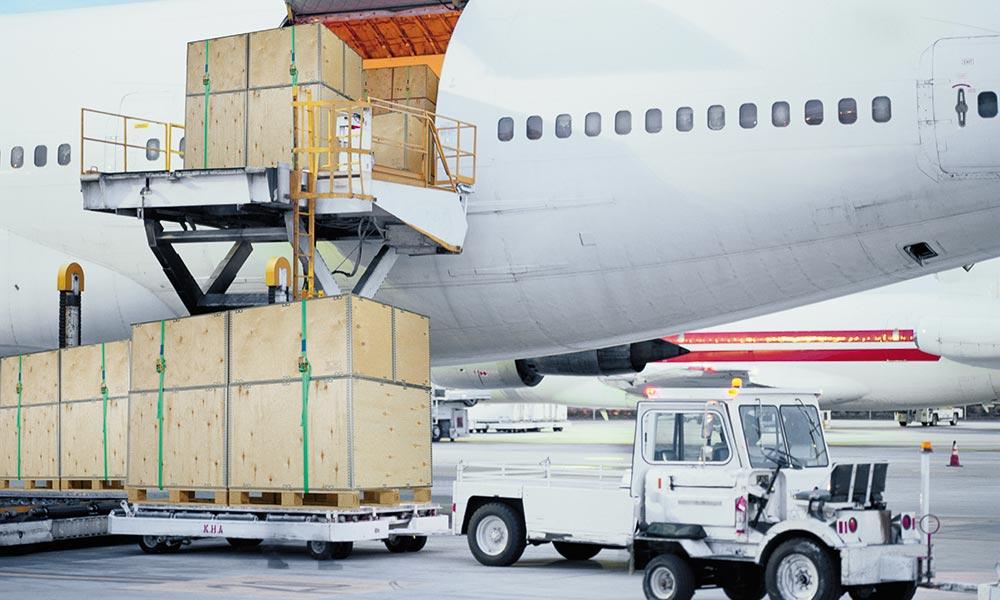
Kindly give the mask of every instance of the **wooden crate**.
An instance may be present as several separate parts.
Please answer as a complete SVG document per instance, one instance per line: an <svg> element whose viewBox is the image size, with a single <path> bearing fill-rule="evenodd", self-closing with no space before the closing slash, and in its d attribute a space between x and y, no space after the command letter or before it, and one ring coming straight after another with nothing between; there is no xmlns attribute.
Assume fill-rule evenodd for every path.
<svg viewBox="0 0 1000 600"><path fill-rule="evenodd" d="M247 145L247 91L236 91L209 95L208 157L206 165L204 152L205 144L205 100L203 95L187 96L185 106L185 146L184 165L185 169L241 167L246 165ZM290 101L287 109L291 111Z"/></svg>
<svg viewBox="0 0 1000 600"><path fill-rule="evenodd" d="M430 387L430 338L429 319L425 316L393 307L395 374L394 380L400 383L416 386Z"/></svg>
<svg viewBox="0 0 1000 600"><path fill-rule="evenodd" d="M247 151L247 165L257 167L267 167L276 166L280 163L291 163L294 132L293 125L292 87L257 89L249 91L246 129ZM320 84L299 86L301 90L312 92L312 100L346 100L339 92ZM316 123L321 136L325 136L329 120L322 111Z"/></svg>
<svg viewBox="0 0 1000 600"><path fill-rule="evenodd" d="M232 36L207 40L208 52L208 71L212 93L247 90L247 52L248 34L240 34ZM206 40L190 42L187 46L187 56L186 95L204 94L205 57Z"/></svg>
<svg viewBox="0 0 1000 600"><path fill-rule="evenodd" d="M349 98L360 98L363 93L362 58L327 28L321 24L295 25L295 62L299 84L321 83ZM249 89L287 86L291 86L292 44L292 27L253 32L249 37Z"/></svg>
<svg viewBox="0 0 1000 600"><path fill-rule="evenodd" d="M228 315L224 313L206 315L165 321L164 355L166 366L164 385L165 389L216 386L225 386L227 381L226 340ZM156 365L160 355L160 321L134 325L132 329L130 375L131 392L154 391L158 389L158 376Z"/></svg>
<svg viewBox="0 0 1000 600"><path fill-rule="evenodd" d="M226 387L218 387L168 391L164 392L163 483L164 488L199 489L225 489L225 472ZM128 426L128 463L127 486L149 488L158 486L158 444L157 391L130 394Z"/></svg>
<svg viewBox="0 0 1000 600"><path fill-rule="evenodd" d="M21 357L22 406L55 403L59 401L59 350L22 355ZM17 387L19 367L19 357L15 355L0 359L0 406L9 407L16 407L18 403Z"/></svg>
<svg viewBox="0 0 1000 600"><path fill-rule="evenodd" d="M428 146L428 121L411 115L397 112L375 114L372 119L372 151L376 167L383 167L418 174L424 173L424 162Z"/></svg>
<svg viewBox="0 0 1000 600"><path fill-rule="evenodd" d="M102 398L101 383L101 343L61 350L60 367L61 378L60 401L65 402L84 400L94 400ZM129 340L116 341L104 344L105 368L105 377L109 397L120 397L127 396L129 389Z"/></svg>
<svg viewBox="0 0 1000 600"><path fill-rule="evenodd" d="M314 380L309 388L309 492L382 489L425 486L431 483L430 390L353 378ZM298 382L237 386L231 391L229 461L231 490L264 491L302 490L304 481L303 431L301 425L302 393Z"/></svg>
<svg viewBox="0 0 1000 600"><path fill-rule="evenodd" d="M104 416L103 400L90 400L60 403L60 479L103 479L105 475L104 462L104 440L103 436ZM109 398L107 408L107 474L109 479L124 479L127 473L128 395L116 398Z"/></svg>
<svg viewBox="0 0 1000 600"><path fill-rule="evenodd" d="M21 406L21 479L42 480L57 480L59 475L58 471L59 449L59 404L54 404ZM17 430L17 408L0 408L0 480L17 479L17 459L18 453Z"/></svg>
<svg viewBox="0 0 1000 600"><path fill-rule="evenodd" d="M370 97L397 102L423 99L436 106L439 89L439 78L427 65L414 65L410 66L391 67L365 70L365 93Z"/></svg>
<svg viewBox="0 0 1000 600"><path fill-rule="evenodd" d="M306 305L307 325L307 354L315 378L350 374L386 380L393 380L392 309L388 305L350 295L342 295L308 301ZM231 384L236 385L257 382L298 380L301 376L298 367L300 352L301 302L233 311L231 315L230 349L231 353Z"/></svg>

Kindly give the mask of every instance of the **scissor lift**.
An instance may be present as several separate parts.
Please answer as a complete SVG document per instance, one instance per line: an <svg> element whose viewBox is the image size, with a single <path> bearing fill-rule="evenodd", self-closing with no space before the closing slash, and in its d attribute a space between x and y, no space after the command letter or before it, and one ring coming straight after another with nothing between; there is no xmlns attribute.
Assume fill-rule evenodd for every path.
<svg viewBox="0 0 1000 600"><path fill-rule="evenodd" d="M373 98L365 101L319 101L295 90L292 102L295 146L287 165L188 170L171 168L183 157L181 125L85 109L81 113L81 180L85 210L136 217L143 221L149 246L190 314L200 314L267 303L266 293L233 293L228 290L257 243L290 242L294 250L293 297L340 294L341 290L316 247L318 241L382 241L352 291L364 297L373 297L399 255L417 256L461 252L467 231L466 206L476 179L476 128L472 124ZM109 148L123 156L150 148L127 142L127 129L140 125L145 129L163 128L168 147L153 152L162 157L156 170L134 170L124 159L107 169L88 164L95 159L106 164ZM203 289L178 251L177 244L230 242L231 246ZM372 130L372 111L400 113L427 132L422 144L382 139ZM380 165L377 148L391 148L394 144L421 157L419 170L401 171ZM86 125L93 116L120 121L122 132L93 135ZM164 223L177 223L181 229L166 229Z"/></svg>

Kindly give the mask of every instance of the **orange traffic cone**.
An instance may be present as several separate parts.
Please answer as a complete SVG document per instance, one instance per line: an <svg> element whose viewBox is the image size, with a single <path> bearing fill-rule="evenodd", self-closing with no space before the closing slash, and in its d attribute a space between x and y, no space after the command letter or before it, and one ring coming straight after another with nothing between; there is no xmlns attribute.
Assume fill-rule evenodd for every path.
<svg viewBox="0 0 1000 600"><path fill-rule="evenodd" d="M960 463L958 450L957 447L957 441L953 441L953 444L949 462L948 467L963 467Z"/></svg>

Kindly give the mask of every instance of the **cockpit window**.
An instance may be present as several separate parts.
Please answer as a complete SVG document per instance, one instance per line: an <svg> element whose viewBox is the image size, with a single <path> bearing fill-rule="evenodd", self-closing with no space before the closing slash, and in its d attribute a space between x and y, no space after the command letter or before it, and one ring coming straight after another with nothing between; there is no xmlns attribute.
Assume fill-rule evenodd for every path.
<svg viewBox="0 0 1000 600"><path fill-rule="evenodd" d="M644 454L647 461L653 463L661 462L718 463L728 462L731 454L721 415L715 411L677 412L655 411L646 414L644 425L646 440L644 444Z"/></svg>

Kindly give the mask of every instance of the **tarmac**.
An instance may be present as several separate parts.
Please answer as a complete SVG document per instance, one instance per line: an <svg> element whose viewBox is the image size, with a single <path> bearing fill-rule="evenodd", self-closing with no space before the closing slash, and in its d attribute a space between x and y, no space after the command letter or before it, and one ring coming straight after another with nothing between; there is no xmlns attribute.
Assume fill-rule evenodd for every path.
<svg viewBox="0 0 1000 600"><path fill-rule="evenodd" d="M134 543L66 545L37 549L32 553L0 555L0 599L98 598L102 600L183 597L190 600L233 598L546 598L642 598L641 573L629 574L625 551L605 551L589 562L571 563L562 559L549 545L528 548L520 562L509 568L483 568L470 554L464 537L433 537L418 554L390 555L380 543L360 543L348 560L317 562L307 556L300 545L267 544L250 550L234 550L224 542L199 541L172 555L143 555ZM971 583L997 580L994 566L1000 559L1000 426L998 422L960 423L957 427L899 428L894 422L834 422L828 433L835 462L879 459L891 462L886 496L893 510L916 510L919 490L919 443L926 439L933 442L931 508L943 525L933 540L938 580ZM555 463L627 465L631 460L632 422L574 421L568 429L559 433L490 434L434 445L434 501L448 508L451 502L451 486L458 462L533 463L549 458ZM975 594L919 590L918 600L973 599ZM963 469L946 468L952 440L958 441ZM698 600L725 599L720 590L702 590L695 595Z"/></svg>

